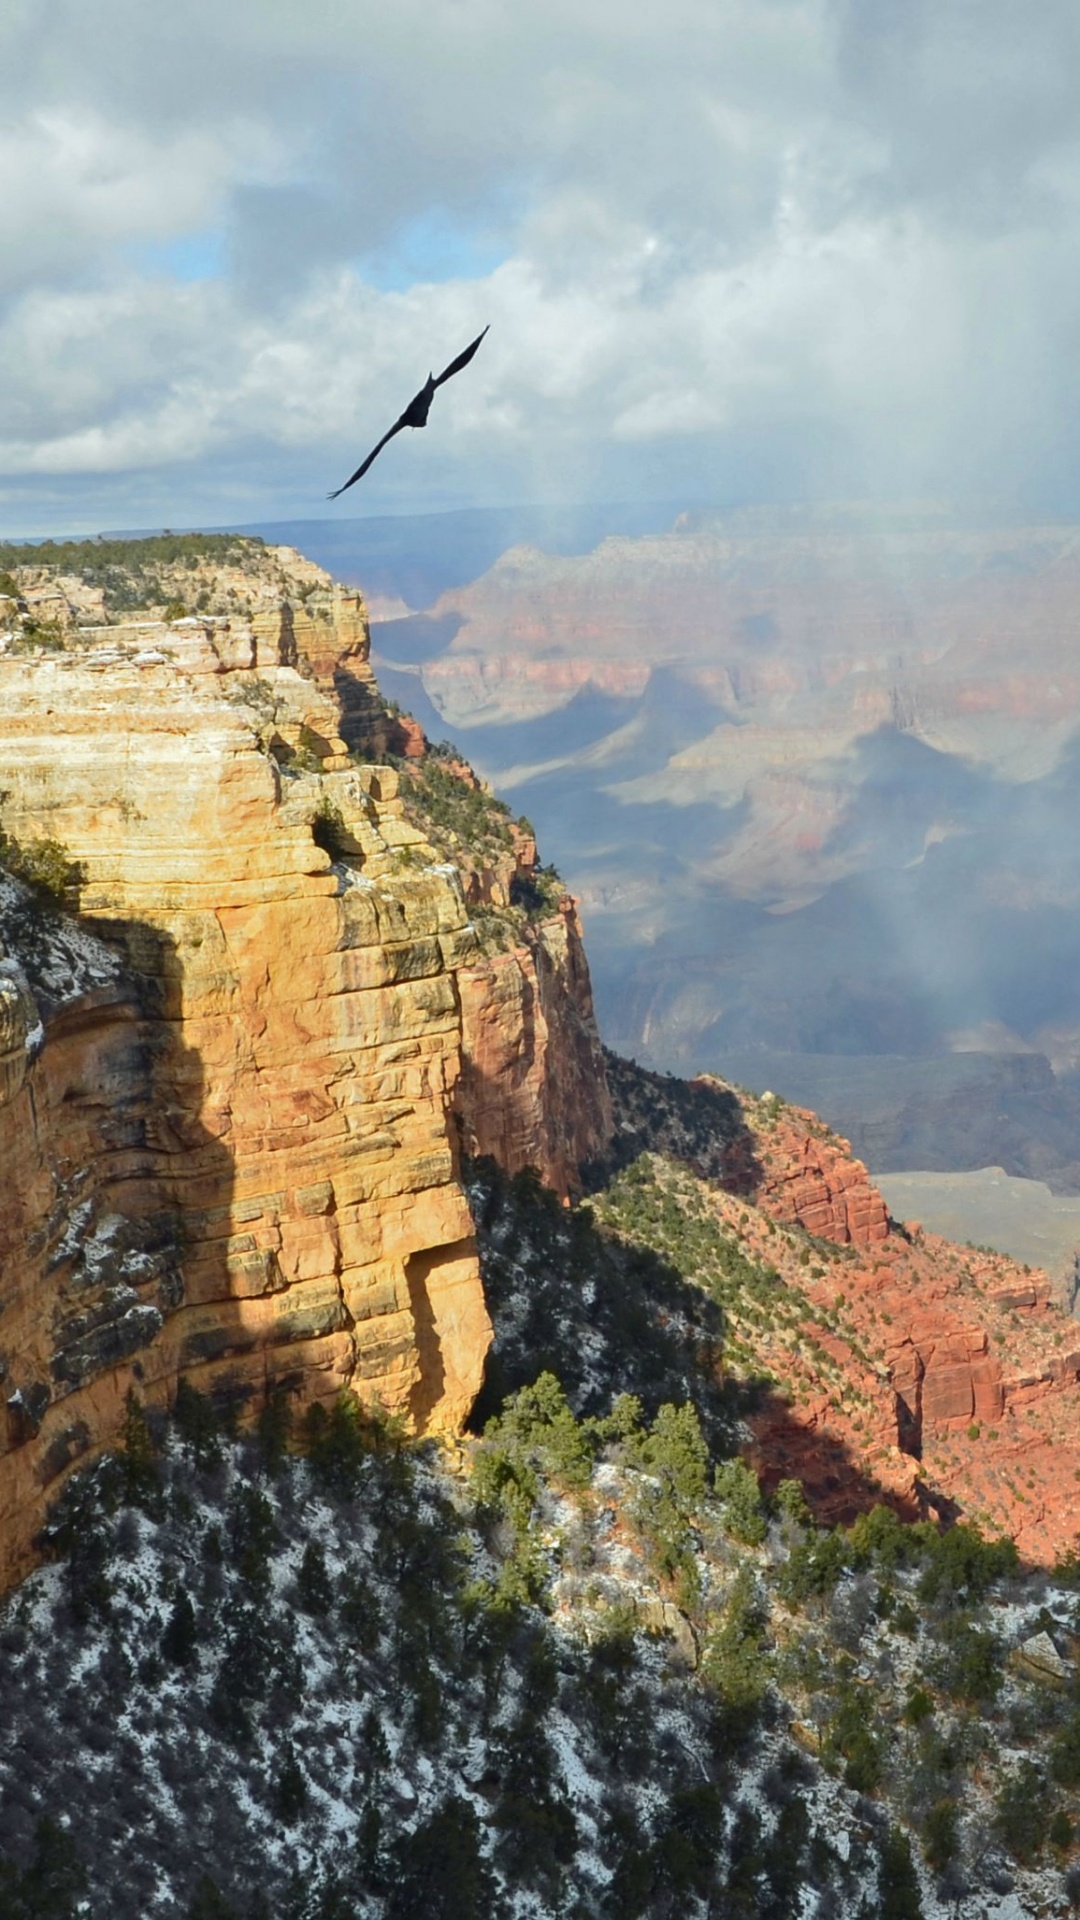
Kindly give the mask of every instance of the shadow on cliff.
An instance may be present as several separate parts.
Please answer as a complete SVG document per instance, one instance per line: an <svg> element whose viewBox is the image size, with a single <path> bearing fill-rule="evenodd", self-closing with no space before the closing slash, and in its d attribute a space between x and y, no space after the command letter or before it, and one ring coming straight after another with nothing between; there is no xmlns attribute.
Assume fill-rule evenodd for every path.
<svg viewBox="0 0 1080 1920"><path fill-rule="evenodd" d="M485 1295L495 1331L483 1383L468 1425L477 1433L502 1409L508 1397L546 1371L557 1375L577 1416L606 1415L619 1394L635 1394L650 1420L664 1403L694 1402L714 1457L744 1450L749 1425L755 1462L767 1488L788 1477L802 1479L814 1518L834 1524L891 1499L840 1436L800 1425L782 1391L765 1378L733 1378L724 1370L724 1312L714 1297L654 1250L601 1225L588 1205L567 1211L531 1169L508 1178L490 1158L471 1163L467 1176L476 1225ZM913 1503L902 1510L907 1518L925 1509Z"/></svg>
<svg viewBox="0 0 1080 1920"><path fill-rule="evenodd" d="M749 1456L765 1492L772 1492L783 1479L799 1480L814 1520L823 1525L847 1524L880 1503L892 1507L903 1520L933 1518L947 1523L959 1517L960 1510L949 1498L915 1477L913 1461L912 1491L908 1496L881 1484L846 1440L825 1428L805 1426L796 1420L787 1397L771 1387L760 1387L749 1394L746 1415L752 1436Z"/></svg>
<svg viewBox="0 0 1080 1920"><path fill-rule="evenodd" d="M702 1178L724 1186L727 1190L752 1197L765 1179L751 1129L747 1125L738 1094L730 1088L653 1071L604 1048L604 1063L612 1101L615 1130L610 1150L602 1162L588 1170L587 1184L596 1188L644 1152L658 1153L685 1162Z"/></svg>
<svg viewBox="0 0 1080 1920"><path fill-rule="evenodd" d="M253 1289L238 1282L238 1271L229 1256L235 1173L233 1154L204 1122L208 1076L201 1053L183 1038L183 962L174 938L160 927L133 921L84 922L124 956L123 984L130 1002L129 1024L101 1089L108 1103L99 1125L111 1178L102 1205L131 1225L145 1271L159 1274L153 1303L162 1315L152 1354L130 1356L135 1383L145 1383L151 1398L173 1397L177 1377L219 1363L198 1386L211 1389L222 1410L236 1411L252 1390L227 1363L227 1355L256 1340L197 1311ZM137 1277L141 1262L131 1263Z"/></svg>
<svg viewBox="0 0 1080 1920"><path fill-rule="evenodd" d="M469 1423L475 1432L500 1410L508 1395L546 1371L556 1374L578 1415L605 1414L618 1393L635 1394L650 1415L663 1403L694 1399L713 1443L723 1449L735 1432L738 1415L722 1377L723 1316L717 1303L650 1250L605 1232L587 1205L567 1210L531 1167L509 1178L492 1158L482 1158L466 1166L466 1179L475 1221L485 1296L494 1329L483 1384Z"/></svg>

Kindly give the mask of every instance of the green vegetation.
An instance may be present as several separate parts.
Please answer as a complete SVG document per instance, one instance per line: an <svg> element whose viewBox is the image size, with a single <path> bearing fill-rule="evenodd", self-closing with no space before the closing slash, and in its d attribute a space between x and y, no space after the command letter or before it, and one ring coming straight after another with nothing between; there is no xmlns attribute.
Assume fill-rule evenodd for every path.
<svg viewBox="0 0 1080 1920"><path fill-rule="evenodd" d="M190 610L182 593L176 593L176 569L194 573L201 564L241 566L253 556L266 552L263 540L234 534L166 533L134 539L107 538L27 544L0 541L0 580L7 579L11 586L0 590L19 593L12 569L32 569L47 576L75 575L87 584L102 589L107 613L114 617L164 603L166 620L181 618ZM48 620L25 622L19 646L63 644L62 630ZM208 603L205 590L195 598L198 609Z"/></svg>
<svg viewBox="0 0 1080 1920"><path fill-rule="evenodd" d="M805 1298L740 1239L750 1212L719 1211L680 1165L651 1152L616 1170L586 1205L564 1209L530 1171L509 1180L487 1161L467 1170L496 1338L472 1433L452 1462L347 1392L293 1420L285 1387L253 1405L236 1437L237 1383L210 1399L182 1382L170 1424L128 1394L118 1452L68 1481L44 1535L59 1565L0 1617L0 1703L10 1737L0 1760L0 1917L79 1912L140 1920L165 1874L178 1912L215 1920L502 1920L511 1902L579 1920L673 1920L705 1913L790 1920L809 1910L916 1920L928 1872L944 1904L1037 1869L1080 1900L1073 1855L1080 1812L1080 1686L1045 1688L1005 1657L1023 1634L1075 1630L1074 1561L1058 1585L1025 1577L1012 1542L990 1539L971 1520L943 1529L876 1504L844 1526L817 1525L798 1479L764 1486L740 1448L770 1385L749 1368L732 1384L724 1347L798 1341ZM806 1243L781 1229L772 1239L791 1272ZM44 1696L64 1737L34 1740ZM694 1120L674 1099L663 1106L664 1127ZM71 1830L36 1826L71 1810ZM115 1864L113 1817L128 1822ZM146 1807L158 1825L143 1847Z"/></svg>
<svg viewBox="0 0 1080 1920"><path fill-rule="evenodd" d="M493 795L468 769L462 778L462 761L453 746L445 742L435 746L420 760L397 760L406 815L445 858L470 869L501 868L508 878L509 907L477 910L473 918L486 944L498 946L506 935L519 933L522 923L554 913L566 889L553 866L541 867L530 874L514 867L515 844L510 807ZM517 822L521 834L533 833L527 821Z"/></svg>
<svg viewBox="0 0 1080 1920"><path fill-rule="evenodd" d="M626 1240L650 1248L690 1283L709 1292L723 1314L725 1364L752 1386L767 1386L773 1377L759 1365L759 1355L775 1353L778 1372L786 1346L806 1343L805 1322L815 1317L807 1297L791 1283L782 1284L776 1268L747 1254L738 1236L709 1208L700 1184L677 1164L652 1154L645 1154L617 1173L605 1189L590 1201L597 1220ZM830 1362L823 1356L821 1369L828 1377Z"/></svg>
<svg viewBox="0 0 1080 1920"><path fill-rule="evenodd" d="M1043 1848L1049 1836L1051 1818L1045 1781L1039 1768L1032 1760L1023 1760L1017 1769L1006 1776L997 1796L995 1812L995 1827L999 1837L1013 1858L1025 1865L1032 1864Z"/></svg>
<svg viewBox="0 0 1080 1920"><path fill-rule="evenodd" d="M407 816L450 858L464 847L476 862L513 853L509 807L478 782L473 785L455 769L462 764L455 750L447 743L439 744L420 760L396 762L402 775L401 790Z"/></svg>
<svg viewBox="0 0 1080 1920"><path fill-rule="evenodd" d="M592 1204L566 1211L530 1169L508 1180L491 1160L482 1160L469 1169L469 1188L480 1235L485 1290L495 1323L495 1340L473 1422L478 1429L504 1406L508 1396L546 1371L556 1375L577 1415L609 1416L622 1393L639 1403L650 1420L663 1404L692 1403L713 1454L732 1452L740 1401L720 1375L724 1320L713 1296L648 1246L606 1227Z"/></svg>
<svg viewBox="0 0 1080 1920"><path fill-rule="evenodd" d="M47 652L62 652L66 649L68 637L67 630L61 621L53 617L34 615L24 615L7 650L14 655L28 654L40 650Z"/></svg>
<svg viewBox="0 0 1080 1920"><path fill-rule="evenodd" d="M324 792L320 797L312 827L314 843L328 853L333 861L339 860L356 851L356 844L347 829L341 811Z"/></svg>
<svg viewBox="0 0 1080 1920"><path fill-rule="evenodd" d="M207 560L240 564L247 554L265 550L265 543L258 537L227 534L165 532L131 539L99 537L85 540L28 542L0 542L0 570L31 566L79 576L87 581L103 585L108 569L121 568L137 576L159 566L188 565L192 567Z"/></svg>
<svg viewBox="0 0 1080 1920"><path fill-rule="evenodd" d="M22 1871L9 1861L0 1860L0 1913L4 1920L72 1920L84 1910L80 1901L88 1880L70 1835L53 1820L43 1816L37 1824L32 1858Z"/></svg>
<svg viewBox="0 0 1080 1920"><path fill-rule="evenodd" d="M77 903L78 890L83 880L82 864L72 860L62 843L49 836L21 842L0 826L0 866L32 889L40 902L53 906Z"/></svg>
<svg viewBox="0 0 1080 1920"><path fill-rule="evenodd" d="M966 1849L975 1773L989 1765L984 1716L997 1714L1004 1662L987 1610L999 1582L1016 1577L1015 1556L970 1525L944 1533L877 1507L846 1528L816 1528L794 1481L767 1498L745 1461L715 1455L724 1430L688 1399L652 1401L624 1391L586 1413L550 1369L503 1395L471 1449L468 1475L449 1485L428 1449L348 1394L308 1411L294 1436L280 1393L263 1404L251 1440L230 1440L228 1409L181 1385L170 1443L131 1394L119 1453L69 1484L49 1526L73 1631L111 1647L120 1700L166 1700L160 1690L201 1678L186 1707L198 1737L171 1784L181 1807L193 1807L218 1752L278 1838L321 1832L324 1783L348 1776L355 1835L299 1887L239 1839L201 1859L195 1879L185 1852L165 1853L194 1914L289 1920L354 1912L366 1900L379 1915L495 1915L509 1886L555 1911L673 1916L698 1899L727 1914L796 1916L804 1886L833 1887L836 1911L859 1911L852 1875L877 1890L874 1910L900 1917L922 1911L910 1833L935 1875L954 1874ZM1078 1809L1063 1794L1077 1773L1074 1701L1033 1691L1028 1738L1050 1752L998 1768L986 1817L998 1845L1020 1866L1069 1855ZM807 1797L819 1766L889 1816L840 1863ZM776 1810L771 1825L737 1796L741 1767L752 1767L758 1729L808 1714L818 1729L818 1762L789 1747L763 1789ZM610 1876L603 1896L582 1881L580 1810L566 1792L552 1716L604 1783L593 1839ZM881 1665L904 1595L916 1602L917 1676L898 1688ZM499 1189L519 1247L549 1218L542 1191L524 1177ZM161 1602L148 1610L139 1565L124 1559L133 1516L162 1545ZM411 1822L385 1788L393 1722L396 1763L441 1784ZM101 1866L81 1812L61 1864L76 1889ZM350 1774L338 1741L309 1730L321 1692L352 1720ZM485 1750L483 1806L454 1783L461 1750ZM0 1913L53 1912L1 1901L36 1869L26 1846L0 1879ZM255 1907L243 1861L258 1858L268 1905ZM546 1237L544 1257L574 1242L573 1217L556 1210L563 1238ZM649 1730L662 1721L679 1728L670 1763ZM92 1710L83 1686L65 1695L67 1716ZM506 1219L488 1190L488 1233ZM646 1784L654 1812L645 1819L635 1790ZM629 1551L632 1580L612 1572Z"/></svg>

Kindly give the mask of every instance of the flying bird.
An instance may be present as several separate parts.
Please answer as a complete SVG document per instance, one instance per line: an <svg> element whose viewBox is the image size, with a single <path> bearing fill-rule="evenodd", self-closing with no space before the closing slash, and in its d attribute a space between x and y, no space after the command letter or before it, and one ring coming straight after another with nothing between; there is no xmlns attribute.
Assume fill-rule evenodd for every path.
<svg viewBox="0 0 1080 1920"><path fill-rule="evenodd" d="M391 439L404 428L424 428L426 424L436 389L467 366L476 353L489 328L486 326L481 334L435 378L430 372L425 384L395 423L368 455L361 465L343 485L328 495L328 499L335 499L365 475L378 455Z"/></svg>

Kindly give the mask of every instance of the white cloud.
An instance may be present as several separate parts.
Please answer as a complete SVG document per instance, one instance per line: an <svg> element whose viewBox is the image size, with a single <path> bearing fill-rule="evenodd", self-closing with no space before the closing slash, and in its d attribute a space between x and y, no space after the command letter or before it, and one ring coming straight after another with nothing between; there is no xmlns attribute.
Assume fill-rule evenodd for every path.
<svg viewBox="0 0 1080 1920"><path fill-rule="evenodd" d="M114 521L129 470L133 522L151 472L176 521L233 517L248 483L253 512L321 512L321 494L387 426L422 378L489 321L493 330L467 376L441 392L425 439L397 443L364 484L367 511L620 484L629 492L779 489L1020 492L1075 508L1077 410L1071 398L1080 321L1080 118L1070 83L1080 26L1070 2L1050 0L1034 21L999 0L651 0L629 8L612 0L403 0L391 9L367 0L190 0L181 17L120 0L7 9L0 34L0 467L11 530ZM219 232L222 268L190 282L168 272L169 243ZM379 286L365 283L363 261L379 259Z"/></svg>

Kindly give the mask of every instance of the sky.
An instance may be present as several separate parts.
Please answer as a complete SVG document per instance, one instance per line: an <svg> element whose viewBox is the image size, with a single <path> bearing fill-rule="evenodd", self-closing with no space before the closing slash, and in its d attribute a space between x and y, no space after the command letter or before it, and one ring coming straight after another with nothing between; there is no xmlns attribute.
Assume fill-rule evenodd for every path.
<svg viewBox="0 0 1080 1920"><path fill-rule="evenodd" d="M4 0L0 18L0 526L3 535L418 512L519 502L685 498L689 504L852 500L989 501L1026 514L1080 514L1080 8L1064 0L732 0L186 0L182 10L131 0ZM491 324L474 364L438 394L426 432L398 436L356 490L325 503L424 380Z"/></svg>

